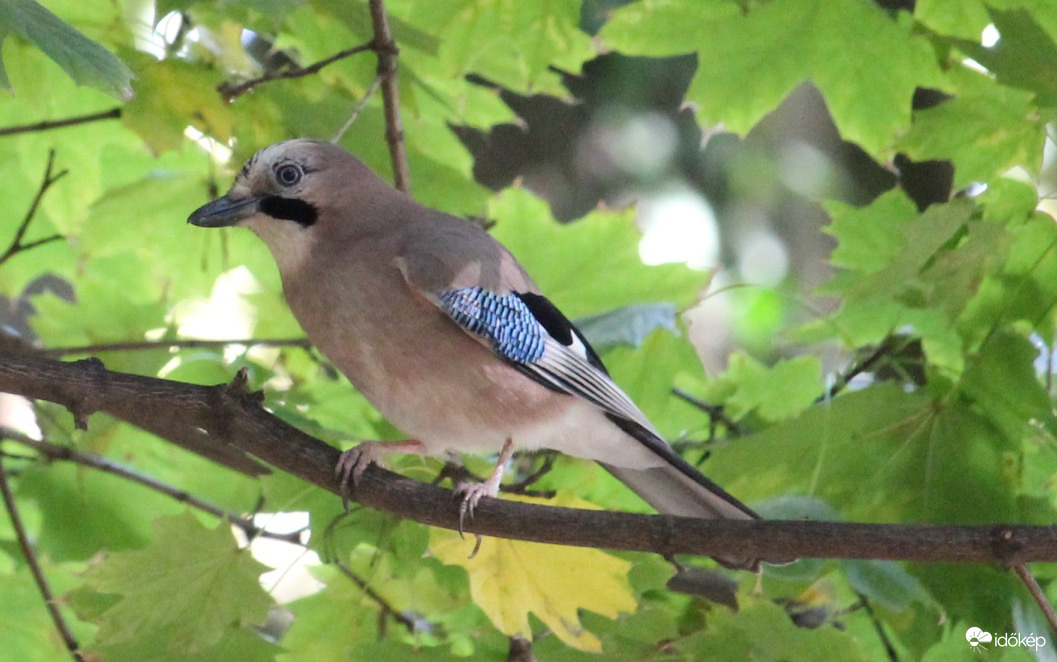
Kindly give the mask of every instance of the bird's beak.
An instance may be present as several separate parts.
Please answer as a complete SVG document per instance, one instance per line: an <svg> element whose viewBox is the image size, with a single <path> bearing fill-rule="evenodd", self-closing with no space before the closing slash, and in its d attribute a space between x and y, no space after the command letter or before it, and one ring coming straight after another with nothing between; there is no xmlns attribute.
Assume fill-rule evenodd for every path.
<svg viewBox="0 0 1057 662"><path fill-rule="evenodd" d="M256 214L259 210L260 198L251 195L239 198L233 198L228 194L206 204L195 211L188 217L188 223L201 227L223 227L235 225L242 220Z"/></svg>

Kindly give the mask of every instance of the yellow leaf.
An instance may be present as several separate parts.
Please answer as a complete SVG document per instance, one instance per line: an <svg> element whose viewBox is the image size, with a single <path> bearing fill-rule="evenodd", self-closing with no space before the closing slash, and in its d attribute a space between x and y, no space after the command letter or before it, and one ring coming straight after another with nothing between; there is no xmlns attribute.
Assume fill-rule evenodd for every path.
<svg viewBox="0 0 1057 662"><path fill-rule="evenodd" d="M122 119L126 127L136 132L156 154L177 147L181 144L186 126L191 125L222 142L230 138L232 130L232 114L230 105L223 101L215 89L220 80L218 72L204 65L191 63L174 58L157 61L147 55L132 60L137 76L137 95L123 110Z"/></svg>
<svg viewBox="0 0 1057 662"><path fill-rule="evenodd" d="M485 538L477 555L468 559L475 542L471 535L462 540L456 532L431 528L430 547L431 554L446 564L459 566L468 571L472 598L501 633L531 638L528 615L531 611L566 644L584 651L600 652L601 642L580 624L577 610L586 609L611 618L636 611L637 603L627 578L632 564L599 550L492 538ZM560 505L581 508L595 508L591 503L569 498ZM509 497L518 501L554 505L555 501L523 497Z"/></svg>

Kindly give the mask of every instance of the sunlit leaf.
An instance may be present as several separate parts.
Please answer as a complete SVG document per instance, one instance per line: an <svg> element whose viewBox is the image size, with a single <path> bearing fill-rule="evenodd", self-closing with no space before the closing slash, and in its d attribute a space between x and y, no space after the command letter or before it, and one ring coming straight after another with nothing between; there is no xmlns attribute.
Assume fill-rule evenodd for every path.
<svg viewBox="0 0 1057 662"><path fill-rule="evenodd" d="M585 609L613 618L636 609L636 599L627 582L629 563L597 550L496 539L486 539L475 558L467 558L474 547L474 539L463 539L455 532L433 529L431 533L430 552L443 562L465 568L470 578L471 594L476 604L483 609L497 629L507 635L531 638L528 614L533 614L547 625L566 644L582 650L600 651L600 641L579 624L578 610ZM574 500L563 505L571 507L591 507L584 502ZM521 497L516 500L534 503L546 503L541 500Z"/></svg>
<svg viewBox="0 0 1057 662"><path fill-rule="evenodd" d="M635 3L617 11L599 35L609 46L632 53L651 55L674 55L696 50L699 66L687 96L696 105L704 124L721 124L738 133L747 132L801 83L810 82L820 90L843 137L876 154L885 153L910 122L910 103L915 87L939 87L939 71L927 41L910 34L911 22L890 17L874 4L845 0L820 5L810 0L756 4L743 13L735 3L716 3L691 18L689 3L665 2ZM846 50L849 43L859 44L852 55ZM876 66L882 60L890 66Z"/></svg>

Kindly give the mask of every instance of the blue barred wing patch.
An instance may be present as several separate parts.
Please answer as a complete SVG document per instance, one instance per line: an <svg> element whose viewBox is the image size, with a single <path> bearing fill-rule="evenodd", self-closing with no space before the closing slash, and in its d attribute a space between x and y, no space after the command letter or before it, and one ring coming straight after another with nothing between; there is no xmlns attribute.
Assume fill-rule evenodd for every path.
<svg viewBox="0 0 1057 662"><path fill-rule="evenodd" d="M443 310L457 323L469 331L487 340L495 352L509 360L520 363L532 363L543 357L546 331L521 299L515 294L499 295L476 286L443 292L439 297Z"/></svg>

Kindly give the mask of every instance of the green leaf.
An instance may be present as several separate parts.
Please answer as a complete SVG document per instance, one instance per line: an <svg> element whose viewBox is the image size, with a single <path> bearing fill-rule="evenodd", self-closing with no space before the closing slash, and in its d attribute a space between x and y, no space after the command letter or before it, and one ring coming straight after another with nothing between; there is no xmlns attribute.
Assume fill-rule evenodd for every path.
<svg viewBox="0 0 1057 662"><path fill-rule="evenodd" d="M1052 108L1057 105L1057 45L1054 41L1054 35L1049 33L1036 21L1036 12L1025 8L1003 10L988 6L989 17L1001 35L999 41L991 47L985 47L974 41L954 41L957 46L986 67L1002 84L1027 90L1035 94L1041 104ZM1046 13L1052 14L1052 5Z"/></svg>
<svg viewBox="0 0 1057 662"><path fill-rule="evenodd" d="M643 605L635 613L621 616L615 621L590 612L583 612L582 620L587 629L598 634L602 642L602 654L606 659L629 660L654 660L658 659L658 641L678 640L679 635L673 610L657 605ZM598 659L598 654L572 650L567 647L556 636L549 636L533 641L533 652L538 660L549 660L554 659L573 662L590 662ZM667 647L659 658L690 659L685 657L673 656Z"/></svg>
<svg viewBox="0 0 1057 662"><path fill-rule="evenodd" d="M733 417L737 420L753 410L768 421L780 421L793 417L812 404L822 393L821 364L817 357L808 356L782 361L769 368L741 352L731 356L728 372L721 378L734 384L735 392L726 402Z"/></svg>
<svg viewBox="0 0 1057 662"><path fill-rule="evenodd" d="M1028 322L1047 337L1052 335L1052 326L1049 321L1057 298L1057 227L1047 214L1033 213L1024 219L1007 223L1002 241L993 243L997 263L980 282L978 291L965 307L959 322L964 334L974 341L972 346L984 341L997 326L1023 320Z"/></svg>
<svg viewBox="0 0 1057 662"><path fill-rule="evenodd" d="M895 294L908 286L941 248L951 240L955 233L961 229L976 209L970 200L955 200L949 203L931 206L912 222L903 226L903 240L884 267L865 276L841 284L835 291L843 292L848 299L874 299Z"/></svg>
<svg viewBox="0 0 1057 662"><path fill-rule="evenodd" d="M576 319L575 323L597 352L602 353L615 346L624 345L638 348L655 329L665 329L673 333L678 333L676 310L674 305L665 303L626 306L609 312Z"/></svg>
<svg viewBox="0 0 1057 662"><path fill-rule="evenodd" d="M39 589L23 560L18 570L0 570L0 638L3 642L3 659L21 662L50 662L71 657L56 632L54 623L43 605ZM82 566L75 567L52 564L45 558L37 558L53 591L59 595L74 584L74 572L83 570ZM58 606L77 640L84 642L90 635L90 628L74 618L68 607L59 600Z"/></svg>
<svg viewBox="0 0 1057 662"><path fill-rule="evenodd" d="M32 301L38 312L32 319L33 328L47 344L54 346L75 345L91 342L111 342L117 340L141 340L149 329L164 328L166 308L150 289L158 285L147 279L142 263L119 256L93 259L93 271L83 276L76 284L76 301L70 302L50 294L34 297ZM81 305L90 305L94 314L85 318ZM115 292L114 282L122 282L122 288Z"/></svg>
<svg viewBox="0 0 1057 662"><path fill-rule="evenodd" d="M858 207L835 201L825 202L825 209L832 222L824 230L839 242L830 255L830 262L836 267L868 273L878 271L900 255L906 242L905 230L919 216L915 205L904 192L896 188L883 194L865 207Z"/></svg>
<svg viewBox="0 0 1057 662"><path fill-rule="evenodd" d="M870 659L857 641L848 634L832 627L810 629L797 627L781 607L766 600L750 599L743 602L738 611L717 610L710 615L710 627L674 643L677 648L692 659L728 659L826 661L838 659L850 661Z"/></svg>
<svg viewBox="0 0 1057 662"><path fill-rule="evenodd" d="M553 68L577 72L586 60L594 55L590 37L579 29L581 3L576 0L557 0L545 3L504 0L481 2L474 0L452 0L445 2L417 2L413 0L395 0L385 5L391 14L424 31L442 37L434 69L441 77L460 78L472 72L491 80L502 80L505 87L521 92L565 93Z"/></svg>
<svg viewBox="0 0 1057 662"><path fill-rule="evenodd" d="M708 465L708 475L741 498L787 493L813 495L833 505L844 518L883 521L991 522L1017 519L1018 510L1013 492L1015 477L1004 470L1003 456L1014 449L1013 441L997 432L994 426L964 403L934 400L925 393L906 393L895 383L883 383L841 396L805 410L796 418L776 425L714 451Z"/></svg>
<svg viewBox="0 0 1057 662"><path fill-rule="evenodd" d="M73 80L79 84L94 87L122 100L130 100L134 94L129 84L133 74L117 57L64 22L34 0L4 0L0 5L0 45L7 35L13 32L35 45L62 67ZM6 72L0 62L0 84L10 87Z"/></svg>
<svg viewBox="0 0 1057 662"><path fill-rule="evenodd" d="M1009 438L1018 441L1026 436L1033 426L1042 426L1057 435L1057 424L1048 394L1036 377L1034 362L1039 352L1028 339L1009 333L994 333L971 359L961 382L961 392L976 404L982 416L986 416Z"/></svg>
<svg viewBox="0 0 1057 662"><path fill-rule="evenodd" d="M978 41L984 29L991 21L984 3L973 0L918 0L914 6L914 16L920 23L941 34L956 36L969 40Z"/></svg>
<svg viewBox="0 0 1057 662"><path fill-rule="evenodd" d="M891 610L900 611L906 610L913 601L931 602L930 598L918 580L896 563L885 561L859 560L846 560L841 564L850 583L857 592Z"/></svg>
<svg viewBox="0 0 1057 662"><path fill-rule="evenodd" d="M317 568L314 573L328 585L323 591L296 601L288 605L294 616L293 624L284 639L285 652L280 659L286 662L347 659L351 650L361 643L376 636L379 619L378 605L365 596L364 592L331 568Z"/></svg>
<svg viewBox="0 0 1057 662"><path fill-rule="evenodd" d="M150 522L159 515L178 512L183 508L172 499L110 474L82 469L72 464L55 464L44 469L33 467L25 471L20 482L20 496L36 502L45 525L38 537L39 548L51 558L59 560L82 560L90 558L101 550L122 550L140 547L148 541ZM117 424L97 415L91 419L92 432L100 445L113 435ZM140 443L148 442L143 432L137 432Z"/></svg>
<svg viewBox="0 0 1057 662"><path fill-rule="evenodd" d="M216 71L176 59L157 60L143 56L136 63L140 94L125 108L122 117L125 125L140 135L156 154L178 147L183 140L183 134L189 124L193 124L203 132L222 142L228 141L231 137L233 120L231 110L214 89L221 79Z"/></svg>
<svg viewBox="0 0 1057 662"><path fill-rule="evenodd" d="M992 181L1016 165L1022 167L1032 174L1037 174L1042 164L1045 118L1040 117L1031 93L1002 86L974 72L966 72L958 77L978 79L965 85L963 91L951 99L915 114L913 126L900 143L902 150L916 160L951 160L955 167L954 188L964 188L972 183Z"/></svg>
<svg viewBox="0 0 1057 662"><path fill-rule="evenodd" d="M661 432L673 437L686 435L690 431L701 430L708 420L703 413L672 394L672 389L684 381L699 381L703 379L703 369L695 350L684 334L676 335L666 330L658 329L646 337L640 347L618 346L606 353L604 359L614 379L657 426Z"/></svg>
<svg viewBox="0 0 1057 662"><path fill-rule="evenodd" d="M102 651L132 647L154 646L164 656L179 654L186 658L240 644L257 650L252 659L262 659L263 640L249 630L250 626L263 624L271 601L259 584L259 575L268 568L253 559L247 549L238 549L228 526L222 524L213 529L204 528L189 512L179 516L158 519L154 525L155 539L151 546L141 550L114 553L86 573L86 585L96 592L119 596L119 600L92 619L100 628L94 645Z"/></svg>
<svg viewBox="0 0 1057 662"><path fill-rule="evenodd" d="M697 50L699 66L686 97L697 106L703 124L721 124L736 133L745 134L799 85L809 81L820 90L843 138L861 145L871 154L888 155L897 137L909 127L911 99L916 87L941 87L940 72L928 40L911 33L913 22L890 17L874 4L851 0L836 0L821 5L813 0L789 0L753 5L743 13L736 3L713 4L692 16L690 7L697 9L701 3L654 2L634 4L616 11L599 35L606 44L629 54L674 55Z"/></svg>
<svg viewBox="0 0 1057 662"><path fill-rule="evenodd" d="M544 293L571 319L627 305L668 300L681 308L693 304L709 279L709 273L691 270L683 265L644 266L639 256L637 247L642 236L635 224L633 211L595 212L572 224L559 224L553 218L545 202L522 189L508 189L492 198L488 216L497 220L493 233L526 267L537 280Z"/></svg>

